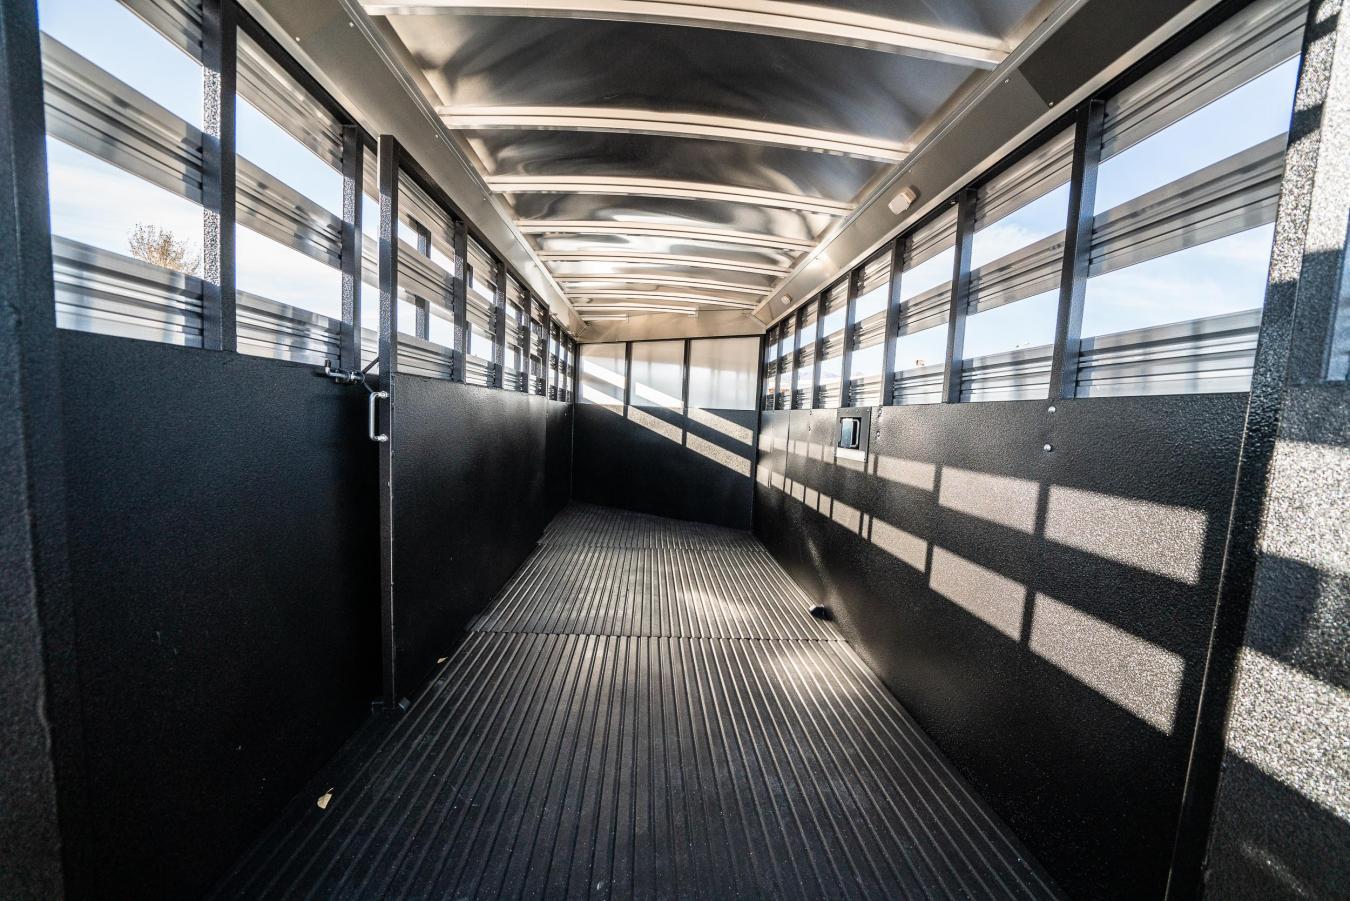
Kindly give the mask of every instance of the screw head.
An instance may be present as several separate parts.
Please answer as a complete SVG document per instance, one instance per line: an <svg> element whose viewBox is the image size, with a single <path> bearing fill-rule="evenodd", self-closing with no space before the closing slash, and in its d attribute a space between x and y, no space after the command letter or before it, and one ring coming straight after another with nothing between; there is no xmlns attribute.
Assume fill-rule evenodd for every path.
<svg viewBox="0 0 1350 901"><path fill-rule="evenodd" d="M1043 447L1044 452L1048 453L1053 451L1053 446L1047 442Z"/></svg>
<svg viewBox="0 0 1350 901"><path fill-rule="evenodd" d="M1052 406L1049 406L1047 412L1053 415L1056 411L1056 407L1054 405L1050 405Z"/></svg>

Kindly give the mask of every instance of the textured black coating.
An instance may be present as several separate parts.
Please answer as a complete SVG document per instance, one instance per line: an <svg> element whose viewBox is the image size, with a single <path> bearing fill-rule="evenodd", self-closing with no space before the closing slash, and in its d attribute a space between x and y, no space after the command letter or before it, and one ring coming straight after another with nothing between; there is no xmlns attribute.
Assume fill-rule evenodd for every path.
<svg viewBox="0 0 1350 901"><path fill-rule="evenodd" d="M80 891L77 835L82 820L78 712L73 649L59 639L70 630L71 615L66 550L59 394L38 28L34 3L0 4L0 243L5 258L0 266L0 484L0 898L43 899ZM64 846L61 826L69 828ZM71 865L63 869L62 851Z"/></svg>
<svg viewBox="0 0 1350 901"><path fill-rule="evenodd" d="M94 893L103 897L188 897L203 891L359 724L377 695L374 446L365 439L364 392L313 377L312 368L268 360L74 332L60 332L71 566L84 718Z"/></svg>
<svg viewBox="0 0 1350 901"><path fill-rule="evenodd" d="M1053 886L832 628L809 619L805 599L782 574L762 579L769 557L747 536L625 512L573 507L567 511L499 605L525 598L537 572L564 583L611 570L606 560L683 558L689 587L714 576L722 585L676 601L664 635L640 619L593 619L571 632L475 632L459 647L415 705L391 730L356 741L217 887L217 897L520 898L1056 898ZM757 614L770 608L798 615L815 637L800 640ZM667 607L641 580L608 590L616 601L629 594ZM769 626L768 634L753 640L729 638L748 616Z"/></svg>
<svg viewBox="0 0 1350 901"><path fill-rule="evenodd" d="M1350 776L1345 769L1347 737L1350 733L1350 475L1350 384L1289 386L1284 397L1279 441L1274 450L1270 490L1265 499L1261 546L1234 693L1224 733L1224 761L1211 832L1205 882L1207 897L1217 899L1350 898Z"/></svg>
<svg viewBox="0 0 1350 901"><path fill-rule="evenodd" d="M692 411L687 418L678 410L633 407L625 409L594 404L576 404L573 496L578 500L674 518L749 529L752 498L750 468L757 412L746 410Z"/></svg>
<svg viewBox="0 0 1350 901"><path fill-rule="evenodd" d="M1350 717L1346 664L1350 635L1346 490L1350 483L1350 397L1345 381L1323 384L1336 330L1345 327L1333 314L1345 305L1346 198L1350 196L1350 150L1345 123L1350 116L1350 19L1338 0L1310 2L1276 226L1231 527L1192 769L1173 869L1174 896L1183 899L1203 885L1208 898L1344 897L1350 894L1350 779L1345 758Z"/></svg>
<svg viewBox="0 0 1350 901"><path fill-rule="evenodd" d="M394 629L399 697L412 697L421 687L439 659L449 654L468 620L483 609L529 555L563 492L548 487L548 475L560 477L564 462L547 462L553 450L565 461L567 441L565 405L533 395L461 384L438 379L399 375L399 411L394 427ZM548 441L550 430L561 446L551 449Z"/></svg>
<svg viewBox="0 0 1350 901"><path fill-rule="evenodd" d="M1245 395L1059 400L1053 415L1044 401L878 408L868 472L831 458L834 410L764 412L755 531L802 587L832 610L843 633L938 744L1027 843L1069 894L1091 897L1161 896L1165 883L1213 610L1242 424ZM1136 697L1139 654L1171 673L1172 697Z"/></svg>

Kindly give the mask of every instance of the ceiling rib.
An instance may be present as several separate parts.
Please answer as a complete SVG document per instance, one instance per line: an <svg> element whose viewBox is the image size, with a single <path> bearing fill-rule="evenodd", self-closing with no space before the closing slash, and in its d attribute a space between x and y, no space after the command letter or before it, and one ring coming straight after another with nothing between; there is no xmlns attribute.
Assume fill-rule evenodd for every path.
<svg viewBox="0 0 1350 901"><path fill-rule="evenodd" d="M768 264L761 264L721 259L713 257L677 256L656 253L645 254L619 251L602 251L584 252L540 252L540 259L549 262L599 262L617 264L657 265L678 268L693 268L770 275L781 275L790 271L790 267Z"/></svg>
<svg viewBox="0 0 1350 901"><path fill-rule="evenodd" d="M836 216L846 216L853 208L853 204L818 197L738 187L729 185L661 179L634 178L623 176L530 176L491 176L486 180L492 190L502 193L553 193L671 198L750 204L755 206L794 210Z"/></svg>
<svg viewBox="0 0 1350 901"><path fill-rule="evenodd" d="M639 305L606 305L604 306L584 306L578 308L578 315L583 319L587 318L586 313L590 313L600 317L606 317L617 313L626 315L635 314L666 313L680 314L692 316L698 314L698 309L692 306L666 307Z"/></svg>
<svg viewBox="0 0 1350 901"><path fill-rule="evenodd" d="M604 290L581 291L568 296L578 301L616 301L639 302L645 299L660 301L664 300L668 301L673 300L743 309L752 309L759 304L754 301L745 301L709 296L701 294L677 291Z"/></svg>
<svg viewBox="0 0 1350 901"><path fill-rule="evenodd" d="M686 287L753 295L761 297L767 293L766 288L713 280L676 276L607 274L588 275L557 276L560 283L574 287L578 294L585 294L584 284L649 284Z"/></svg>
<svg viewBox="0 0 1350 901"><path fill-rule="evenodd" d="M920 57L974 68L993 69L1008 56L1003 42L992 37L811 4L762 0L533 0L409 0L403 3L386 0L361 0L367 13L380 16L450 13L473 15L572 18L657 24L754 33L785 38L849 46L876 51Z"/></svg>
<svg viewBox="0 0 1350 901"><path fill-rule="evenodd" d="M713 227L664 223L616 221L531 219L516 221L523 234L557 234L580 235L637 236L732 245L806 251L815 245L814 239L803 239L760 233L722 229Z"/></svg>
<svg viewBox="0 0 1350 901"><path fill-rule="evenodd" d="M436 110L448 127L465 130L510 129L519 130L562 130L635 134L725 141L778 147L892 163L903 161L910 148L904 143L859 135L749 119L705 114L622 108L546 106L463 107L443 106Z"/></svg>

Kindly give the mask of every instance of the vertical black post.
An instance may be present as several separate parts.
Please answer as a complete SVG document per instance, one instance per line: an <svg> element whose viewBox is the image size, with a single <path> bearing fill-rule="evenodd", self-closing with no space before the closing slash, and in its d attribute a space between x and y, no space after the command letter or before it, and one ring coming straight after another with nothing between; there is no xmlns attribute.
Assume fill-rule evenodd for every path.
<svg viewBox="0 0 1350 901"><path fill-rule="evenodd" d="M560 352L558 381L559 389L557 393L559 400L567 403L572 396L572 376L569 370L569 362L572 351L569 336L559 323L559 352Z"/></svg>
<svg viewBox="0 0 1350 901"><path fill-rule="evenodd" d="M579 346L575 339L569 338L570 356L571 369L568 378L568 393L567 400L570 404L575 402L578 382L578 368Z"/></svg>
<svg viewBox="0 0 1350 901"><path fill-rule="evenodd" d="M691 354L691 339L685 338L683 346L682 393L682 414L687 420L690 408L689 399L690 366Z"/></svg>
<svg viewBox="0 0 1350 901"><path fill-rule="evenodd" d="M865 264L859 266L850 274L848 286L841 366L840 407L853 406L853 400L850 385L853 353L855 341L856 313L856 302Z"/></svg>
<svg viewBox="0 0 1350 901"><path fill-rule="evenodd" d="M541 396L548 398L548 310L544 309L544 318L537 329L533 325L533 315L531 315L531 331L538 331L541 341L539 349L539 379Z"/></svg>
<svg viewBox="0 0 1350 901"><path fill-rule="evenodd" d="M545 337L544 357L545 367L549 374L548 386L547 391L550 399L559 399L560 374L557 369L556 356L553 352L553 346L558 340L558 330L556 322L550 314Z"/></svg>
<svg viewBox="0 0 1350 901"><path fill-rule="evenodd" d="M1062 273L1049 388L1050 400L1075 396L1083 312L1090 257L1097 174L1101 154L1104 101L1094 98L1084 102L1077 111Z"/></svg>
<svg viewBox="0 0 1350 901"><path fill-rule="evenodd" d="M398 180L400 147L393 135L380 135L378 156L380 225L378 275L380 290L379 378L380 390L385 395L382 403L377 404L384 440L379 443L379 485L381 573L381 630L383 699L388 710L397 710L396 659L396 643L394 631L394 600L393 445L398 341L397 305L399 252L398 230L399 208Z"/></svg>
<svg viewBox="0 0 1350 901"><path fill-rule="evenodd" d="M781 409L780 404L782 381L783 360L780 351L787 329L787 319L781 320L776 330L770 330L770 336L774 343L774 393L771 409L777 410Z"/></svg>
<svg viewBox="0 0 1350 901"><path fill-rule="evenodd" d="M203 346L208 349L234 351L237 347L235 234L236 230L236 146L237 12L235 0L202 0L203 123Z"/></svg>
<svg viewBox="0 0 1350 901"><path fill-rule="evenodd" d="M429 322L430 318L429 303L424 297L414 297L413 302L415 319L414 326L414 335L418 338L429 341Z"/></svg>
<svg viewBox="0 0 1350 901"><path fill-rule="evenodd" d="M44 133L43 86L35 3L30 0L8 0L0 5L0 243L6 259L0 269L0 407L0 575L4 649L0 657L0 706L6 727L0 747L0 842L6 864L0 867L0 898L82 897L80 855L86 843L81 833L81 749L73 621L67 563L61 408Z"/></svg>
<svg viewBox="0 0 1350 901"><path fill-rule="evenodd" d="M532 389L530 366L530 331L531 299L527 289L523 289L521 298L520 319L508 323L508 328L515 328L519 342L518 359L518 390L523 393L530 393Z"/></svg>
<svg viewBox="0 0 1350 901"><path fill-rule="evenodd" d="M562 359L564 335L556 321L550 320L550 341L556 342L557 351L548 357L550 373L549 389L553 399L561 401L566 399L566 378L567 374L564 360Z"/></svg>
<svg viewBox="0 0 1350 901"><path fill-rule="evenodd" d="M891 405L894 401L895 359L896 353L901 305L902 276L907 240L897 236L891 247L891 269L883 348L881 405Z"/></svg>
<svg viewBox="0 0 1350 901"><path fill-rule="evenodd" d="M774 410L790 409L790 400L785 404L782 396L785 386L789 391L791 387L790 377L785 378L785 370L788 364L788 360L782 352L783 344L787 342L790 329L790 320L794 317L788 316L780 321L776 339L778 343L775 349L775 393Z"/></svg>
<svg viewBox="0 0 1350 901"><path fill-rule="evenodd" d="M760 340L760 348L757 403L760 411L771 409L769 397L767 393L770 389L768 382L770 361L769 350L776 327L770 326ZM776 360L772 362L776 365Z"/></svg>
<svg viewBox="0 0 1350 901"><path fill-rule="evenodd" d="M813 342L814 351L813 356L812 393L809 406L815 408L820 405L821 389L820 383L824 338L824 323L826 312L826 298L829 291L823 291L816 301L816 324Z"/></svg>
<svg viewBox="0 0 1350 901"><path fill-rule="evenodd" d="M760 441L763 425L763 413L766 409L764 394L767 389L766 357L774 329L770 327L760 339L760 358L761 364L758 369L757 386L757 403L756 420L752 436L750 467L750 501L749 508L750 530L753 534L755 530L757 503L758 468L760 451Z"/></svg>
<svg viewBox="0 0 1350 901"><path fill-rule="evenodd" d="M364 166L364 141L361 127L354 125L343 125L342 130L343 221L341 254L342 266L342 331L340 341L340 368L355 370L362 368L361 355L362 350L361 333L362 310L361 303L363 253L362 221Z"/></svg>
<svg viewBox="0 0 1350 901"><path fill-rule="evenodd" d="M790 392L788 400L788 409L797 409L797 394L799 386L799 378L801 359L802 318L805 310L805 304L803 307L791 315L793 323L793 336L791 348L792 372L790 383Z"/></svg>
<svg viewBox="0 0 1350 901"><path fill-rule="evenodd" d="M429 302L425 297L412 297L415 317L413 334L420 339L429 340L429 331L430 321ZM418 251L423 257L431 258L431 234L429 228L416 221L410 219L411 226L416 238Z"/></svg>
<svg viewBox="0 0 1350 901"><path fill-rule="evenodd" d="M456 219L453 228L454 271L452 280L451 309L453 322L454 360L452 379L461 383L466 381L467 373L468 324L467 319L468 236L466 223Z"/></svg>
<svg viewBox="0 0 1350 901"><path fill-rule="evenodd" d="M424 340L431 340L431 302L423 297L413 297L413 335ZM417 252L431 260L431 229L409 216L408 222L413 229L413 234L417 236ZM450 367L454 371L454 362Z"/></svg>
<svg viewBox="0 0 1350 901"><path fill-rule="evenodd" d="M567 334L560 327L559 334L558 386L557 397L560 402L567 402L570 393L570 382L568 366L570 347Z"/></svg>
<svg viewBox="0 0 1350 901"><path fill-rule="evenodd" d="M973 239L977 194L972 188L961 191L958 200L953 275L949 308L949 325L942 395L942 403L960 402L965 323L970 287L970 261Z"/></svg>
<svg viewBox="0 0 1350 901"><path fill-rule="evenodd" d="M507 326L507 271L503 262L497 259L494 263L495 269L493 362L494 366L494 387L501 389L505 387L504 373Z"/></svg>
<svg viewBox="0 0 1350 901"><path fill-rule="evenodd" d="M625 363L624 386L623 403L626 410L631 405L632 387L632 342L625 342Z"/></svg>

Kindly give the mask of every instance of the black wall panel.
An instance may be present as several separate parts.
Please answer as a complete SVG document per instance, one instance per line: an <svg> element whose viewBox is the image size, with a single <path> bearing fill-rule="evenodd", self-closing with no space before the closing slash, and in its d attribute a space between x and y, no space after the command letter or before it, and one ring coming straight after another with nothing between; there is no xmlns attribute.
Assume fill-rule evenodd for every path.
<svg viewBox="0 0 1350 901"><path fill-rule="evenodd" d="M577 500L686 520L707 522L742 529L750 529L752 495L751 458L758 413L751 410L695 410L688 417L676 410L579 404L575 408L573 495Z"/></svg>
<svg viewBox="0 0 1350 901"><path fill-rule="evenodd" d="M365 438L364 392L313 377L311 366L64 331L60 340L71 572L76 615L94 889L98 897L191 897L204 891L362 721L377 693L377 580L374 446Z"/></svg>
<svg viewBox="0 0 1350 901"><path fill-rule="evenodd" d="M543 513L543 521L546 525L570 500L572 484L572 444L573 438L574 404L548 401L546 413L546 472L545 477L546 507Z"/></svg>
<svg viewBox="0 0 1350 901"><path fill-rule="evenodd" d="M1287 386L1264 517L1261 552L1239 666L1240 674L1226 728L1224 762L1206 864L1205 897L1216 899L1350 898L1350 822L1342 814L1350 788L1342 768L1350 719L1350 575L1345 565L1350 533L1350 386L1343 382Z"/></svg>
<svg viewBox="0 0 1350 901"><path fill-rule="evenodd" d="M400 694L410 695L423 685L440 657L447 656L470 618L486 606L533 549L541 532L564 496L557 483L561 462L549 463L549 431L565 446L567 418L564 405L537 396L403 374L398 383L398 412L394 422L394 549L396 669Z"/></svg>
<svg viewBox="0 0 1350 901"><path fill-rule="evenodd" d="M865 464L833 460L835 410L764 413L755 530L805 589L833 609L845 633L900 699L1072 896L1161 897L1173 840L1216 592L1245 406L1245 394L1060 401L1052 414L1042 401L877 408L871 454Z"/></svg>

